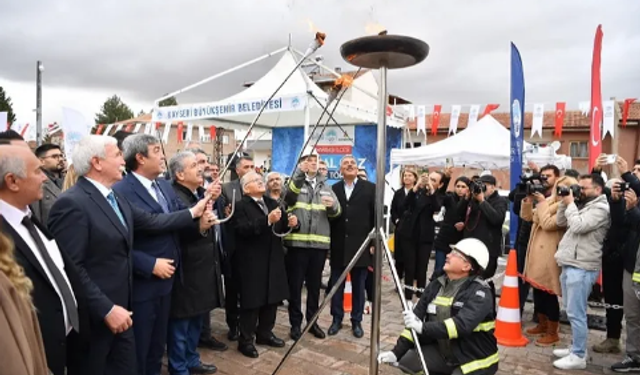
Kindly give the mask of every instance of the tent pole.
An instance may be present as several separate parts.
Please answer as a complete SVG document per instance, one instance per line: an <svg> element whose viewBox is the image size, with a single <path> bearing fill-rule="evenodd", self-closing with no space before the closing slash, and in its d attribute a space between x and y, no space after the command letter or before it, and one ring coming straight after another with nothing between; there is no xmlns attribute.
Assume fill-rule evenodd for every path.
<svg viewBox="0 0 640 375"><path fill-rule="evenodd" d="M241 69L275 55L283 52L290 47L286 46L269 53L226 70L220 73L214 75L181 89L165 95L157 99L154 103L154 107L157 107L157 103L163 100L177 95L185 92L209 82L216 79Z"/></svg>

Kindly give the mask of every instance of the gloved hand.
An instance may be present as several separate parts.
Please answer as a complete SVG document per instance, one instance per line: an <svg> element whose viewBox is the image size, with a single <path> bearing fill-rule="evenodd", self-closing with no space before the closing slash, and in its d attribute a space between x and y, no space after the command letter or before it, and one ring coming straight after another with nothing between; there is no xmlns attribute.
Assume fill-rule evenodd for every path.
<svg viewBox="0 0 640 375"><path fill-rule="evenodd" d="M632 284L632 288L637 298L640 300L640 283L634 282Z"/></svg>
<svg viewBox="0 0 640 375"><path fill-rule="evenodd" d="M379 364L380 363L393 363L397 362L397 358L395 354L393 352L389 351L384 351L379 354L377 359Z"/></svg>
<svg viewBox="0 0 640 375"><path fill-rule="evenodd" d="M403 314L405 326L408 329L414 330L416 333L421 334L422 332L423 326L423 322L415 315L411 309L409 309L404 311L403 310Z"/></svg>

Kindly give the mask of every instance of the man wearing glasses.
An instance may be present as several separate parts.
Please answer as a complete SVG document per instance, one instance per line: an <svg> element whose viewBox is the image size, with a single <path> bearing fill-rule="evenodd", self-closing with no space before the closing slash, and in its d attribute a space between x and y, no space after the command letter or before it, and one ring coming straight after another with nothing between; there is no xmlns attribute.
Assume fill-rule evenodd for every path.
<svg viewBox="0 0 640 375"><path fill-rule="evenodd" d="M64 178L63 172L65 168L65 158L59 145L54 144L43 144L35 150L35 154L40 160L42 164L41 168L47 177L42 186L43 192L42 200L32 203L31 208L32 212L41 223L47 223L49 213L59 194L60 196Z"/></svg>

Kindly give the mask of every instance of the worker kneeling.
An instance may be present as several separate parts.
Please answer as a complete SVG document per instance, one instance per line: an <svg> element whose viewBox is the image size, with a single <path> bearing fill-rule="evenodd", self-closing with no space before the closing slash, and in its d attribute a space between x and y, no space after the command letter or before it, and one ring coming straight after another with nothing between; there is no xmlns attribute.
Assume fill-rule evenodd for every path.
<svg viewBox="0 0 640 375"><path fill-rule="evenodd" d="M479 239L467 238L451 246L452 250L448 255L444 267L445 274L429 284L415 308L403 312L406 329L402 332L394 349L379 354L378 361L396 365L406 373L413 374L422 374L421 359L415 349L411 329L417 333L429 374L465 374L482 375L495 374L498 369L499 356L494 331L495 326L491 288L479 277L489 261L488 249Z"/></svg>

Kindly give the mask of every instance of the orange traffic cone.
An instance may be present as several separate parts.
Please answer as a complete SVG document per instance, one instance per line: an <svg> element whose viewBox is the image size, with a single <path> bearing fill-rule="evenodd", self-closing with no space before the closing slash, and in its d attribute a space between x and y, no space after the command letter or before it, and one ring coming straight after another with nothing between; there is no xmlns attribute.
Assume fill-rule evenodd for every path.
<svg viewBox="0 0 640 375"><path fill-rule="evenodd" d="M345 283L343 308L344 307L344 312L351 312L352 310L352 285L351 281L350 274L347 274L347 278Z"/></svg>
<svg viewBox="0 0 640 375"><path fill-rule="evenodd" d="M522 331L519 304L517 258L515 250L511 248L508 258L506 272L502 286L501 296L496 321L495 336L499 345L514 347L526 346L529 340L522 335Z"/></svg>

